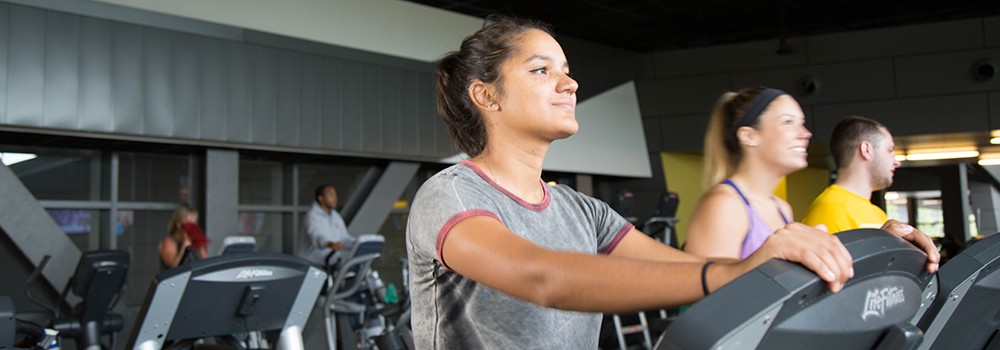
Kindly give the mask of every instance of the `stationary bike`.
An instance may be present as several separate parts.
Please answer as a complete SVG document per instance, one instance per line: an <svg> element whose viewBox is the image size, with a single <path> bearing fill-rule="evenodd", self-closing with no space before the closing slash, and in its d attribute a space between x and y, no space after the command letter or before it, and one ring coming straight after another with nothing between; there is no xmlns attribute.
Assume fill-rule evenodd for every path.
<svg viewBox="0 0 1000 350"><path fill-rule="evenodd" d="M329 349L365 349L398 350L412 349L412 337L409 332L408 302L392 304L388 301L393 298L378 272L371 268L372 263L379 258L384 241L384 237L380 235L361 235L353 246L345 252L340 262L332 262L335 252L327 256L327 264L329 272L328 290L323 303ZM405 319L405 326L399 322Z"/></svg>
<svg viewBox="0 0 1000 350"><path fill-rule="evenodd" d="M98 350L114 348L116 341L116 334L124 328L124 320L122 315L110 311L119 300L125 283L130 262L130 254L124 251L101 250L84 252L79 261L73 278L61 293L60 302L66 299L70 292L82 298L82 302L74 306L70 312L64 315L60 307L47 305L34 298L29 291L33 284L47 264L51 257L46 255L28 280L26 294L29 300L51 311L55 316L46 327L57 332L60 339L73 338L78 349ZM106 335L109 339L106 344L103 339Z"/></svg>

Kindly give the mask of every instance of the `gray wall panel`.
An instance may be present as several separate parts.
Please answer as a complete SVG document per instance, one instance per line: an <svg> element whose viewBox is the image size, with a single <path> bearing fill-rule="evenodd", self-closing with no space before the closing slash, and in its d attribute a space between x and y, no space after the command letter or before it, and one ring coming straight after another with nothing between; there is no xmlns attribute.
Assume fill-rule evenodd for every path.
<svg viewBox="0 0 1000 350"><path fill-rule="evenodd" d="M7 123L7 99L8 57L7 53L0 55L0 123ZM9 40L9 25L0 25L0 51L6 53L10 52ZM0 3L0 19L5 23L10 23L10 6L4 3Z"/></svg>
<svg viewBox="0 0 1000 350"><path fill-rule="evenodd" d="M448 132L446 124L440 120L440 116L437 115L434 89L435 85L434 75L423 75L421 81L421 85L431 87L428 89L420 89L423 95L420 100L422 107L432 112L429 119L432 121L433 132L428 134L435 142L435 149L433 153L440 157L447 157L456 154L460 152L452 140Z"/></svg>
<svg viewBox="0 0 1000 350"><path fill-rule="evenodd" d="M831 105L814 107L815 128L812 133L818 137L829 134L837 122L844 117L851 115L861 115L875 119L883 123L892 130L893 134L900 136L989 130L988 98L986 93L937 97L928 97L917 99L900 99L888 101Z"/></svg>
<svg viewBox="0 0 1000 350"><path fill-rule="evenodd" d="M662 133L663 131L660 126L661 118L643 118L643 129L645 136L647 150L656 151L663 149L662 142L663 137Z"/></svg>
<svg viewBox="0 0 1000 350"><path fill-rule="evenodd" d="M112 97L112 131L131 134L140 134L143 129L144 107L142 102L144 97L143 88L143 38L142 27L114 22L113 26L112 51L112 73L111 77Z"/></svg>
<svg viewBox="0 0 1000 350"><path fill-rule="evenodd" d="M301 96L302 55L297 53L283 53L278 56L279 60L277 82L277 106L275 118L275 142L280 145L295 145L297 140L300 114Z"/></svg>
<svg viewBox="0 0 1000 350"><path fill-rule="evenodd" d="M433 87L433 80L427 75L419 75L416 82L417 86L425 88L416 90L418 103L419 108L430 108L435 111L431 116L418 119L418 146L424 154L434 154L440 156L446 156L444 149L439 146L440 142L438 137L442 137L450 143L450 138L445 130L444 134L439 134L439 129L444 130L444 124L436 113L435 104L435 97L432 93L428 94L428 90L427 85ZM419 113L419 109L414 112Z"/></svg>
<svg viewBox="0 0 1000 350"><path fill-rule="evenodd" d="M276 142L276 122L278 82L278 54L276 50L263 47L251 47L253 72L252 89L251 143L271 145Z"/></svg>
<svg viewBox="0 0 1000 350"><path fill-rule="evenodd" d="M80 53L79 16L75 16L56 12L47 12L46 17L44 71L44 77L62 77L58 79L46 79L44 86L44 118L43 125L47 127L64 128L72 129L77 127L78 93L80 75L78 70Z"/></svg>
<svg viewBox="0 0 1000 350"><path fill-rule="evenodd" d="M171 45L172 57L171 61L172 81L171 88L173 119L173 125L172 136L181 138L196 139L200 137L201 131L200 115L202 99L204 95L202 81L202 57L203 53L202 38L187 34L175 33L171 37Z"/></svg>
<svg viewBox="0 0 1000 350"><path fill-rule="evenodd" d="M173 109L173 99L171 87L175 83L171 65L171 33L164 30L145 28L143 39L142 78L144 98L142 102L145 107L143 117L144 124L140 133L147 135L170 136L173 130L173 120L175 113Z"/></svg>
<svg viewBox="0 0 1000 350"><path fill-rule="evenodd" d="M265 146L275 145L313 150L318 148L347 153L366 152L383 157L440 157L454 150L434 112L431 64L397 60L354 61L314 45L296 46L296 39L281 39L286 45L271 46L243 41L222 39L18 5L0 4L0 49L0 82L0 124L44 127L75 132L97 132L130 137L150 136Z"/></svg>
<svg viewBox="0 0 1000 350"><path fill-rule="evenodd" d="M653 67L656 77L672 77L711 74L747 70L773 68L797 65L808 64L808 58L804 45L804 40L795 38L786 40L792 49L792 53L778 56L775 52L778 47L776 40L761 41L695 49L660 52L652 54L653 60Z"/></svg>
<svg viewBox="0 0 1000 350"><path fill-rule="evenodd" d="M13 48L8 54L9 68L7 86L9 87L7 101L17 101L8 105L8 122L12 124L32 126L41 126L44 106L44 54L45 12L37 9L17 6L11 8L9 45Z"/></svg>
<svg viewBox="0 0 1000 350"><path fill-rule="evenodd" d="M1000 92L990 92L989 95L989 101L990 121L989 126L991 130L1000 129Z"/></svg>
<svg viewBox="0 0 1000 350"><path fill-rule="evenodd" d="M1000 79L993 79L989 81L981 81L976 79L972 73L974 64L981 59L990 59L996 64L1000 64L1000 49L990 49L967 51L899 58L895 60L896 77L898 84L899 96L904 97L943 94L978 92L1000 89Z"/></svg>
<svg viewBox="0 0 1000 350"><path fill-rule="evenodd" d="M675 116L660 118L660 128L662 137L660 141L664 150L675 151L701 151L703 148L703 141L709 118L709 113L702 113L682 116Z"/></svg>
<svg viewBox="0 0 1000 350"><path fill-rule="evenodd" d="M859 101L890 98L895 96L892 65L891 61L886 59L841 63L739 73L734 73L731 78L735 89L755 85L764 85L785 90L795 96L801 104L825 103L851 101ZM819 88L813 96L805 97L798 91L797 85L804 76L812 76L817 83Z"/></svg>
<svg viewBox="0 0 1000 350"><path fill-rule="evenodd" d="M213 149L207 149L205 156L205 188L212 190L205 193L205 208L203 216L205 217L205 230L211 240L209 251L217 251L218 247L226 236L233 232L234 226L234 219L238 217L239 182L234 180L239 178L239 152L231 150Z"/></svg>
<svg viewBox="0 0 1000 350"><path fill-rule="evenodd" d="M78 127L84 130L103 132L111 131L111 120L113 119L112 100L112 23L104 20L85 18L80 22L79 102Z"/></svg>
<svg viewBox="0 0 1000 350"><path fill-rule="evenodd" d="M383 137L382 128L384 124L382 80L387 72L382 69L365 63L362 67L362 74L359 86L362 87L361 113L355 117L360 118L361 131L360 129L362 150L366 152L372 152L379 153L383 152Z"/></svg>
<svg viewBox="0 0 1000 350"><path fill-rule="evenodd" d="M320 122L321 127L320 140L321 147L335 149L344 149L343 126L345 98L345 62L332 59L323 59L323 66L322 110Z"/></svg>
<svg viewBox="0 0 1000 350"><path fill-rule="evenodd" d="M381 139L383 146L382 151L391 154L398 154L403 153L401 141L403 130L401 120L402 116L400 106L403 92L401 88L402 81L401 76L401 71L397 69L382 68L382 71L386 73L382 79L381 94L382 94L380 106L382 107L381 113L382 119L380 131Z"/></svg>
<svg viewBox="0 0 1000 350"><path fill-rule="evenodd" d="M224 141L227 134L226 125L228 112L227 107L229 90L228 80L227 43L217 39L204 38L202 44L201 67L200 71L201 97L199 114L200 138L218 141Z"/></svg>
<svg viewBox="0 0 1000 350"><path fill-rule="evenodd" d="M849 33L841 33L807 38L810 61L814 63L850 60L932 52L942 52L980 48L983 40L982 19L973 19L960 21L912 26L860 31Z"/></svg>
<svg viewBox="0 0 1000 350"><path fill-rule="evenodd" d="M341 93L343 103L342 108L343 116L341 120L341 128L337 131L336 136L330 136L340 138L342 141L340 145L342 149L352 151L362 151L362 118L364 118L363 95L365 75L362 71L365 65L353 62L345 61L343 67L343 75L340 84L342 88Z"/></svg>
<svg viewBox="0 0 1000 350"><path fill-rule="evenodd" d="M1000 47L1000 16L983 19L985 37L984 40L987 47Z"/></svg>
<svg viewBox="0 0 1000 350"><path fill-rule="evenodd" d="M423 132L420 128L420 115L415 107L418 103L419 97L417 93L418 83L418 74L413 72L406 71L402 71L400 77L400 81L399 85L400 93L400 143L402 147L401 153L409 155L416 155L421 154L420 140Z"/></svg>
<svg viewBox="0 0 1000 350"><path fill-rule="evenodd" d="M242 143L247 143L251 141L250 132L253 109L252 101L253 91L252 85L254 72L249 47L238 43L229 42L226 47L228 70L228 86L226 136L227 141Z"/></svg>
<svg viewBox="0 0 1000 350"><path fill-rule="evenodd" d="M301 62L300 107L298 123L298 136L297 143L303 147L316 148L321 147L320 140L321 130L322 96L323 62L322 58L312 55L304 55Z"/></svg>
<svg viewBox="0 0 1000 350"><path fill-rule="evenodd" d="M724 92L732 89L729 74L712 75L640 81L636 81L636 89L640 104L640 110L643 116L650 117L657 117L667 115L679 115L706 112L711 110L719 96Z"/></svg>

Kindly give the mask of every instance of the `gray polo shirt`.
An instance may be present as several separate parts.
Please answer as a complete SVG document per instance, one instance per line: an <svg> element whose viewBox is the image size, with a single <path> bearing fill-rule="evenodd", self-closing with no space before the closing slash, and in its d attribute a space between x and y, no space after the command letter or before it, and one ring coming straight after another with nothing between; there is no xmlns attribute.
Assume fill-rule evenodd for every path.
<svg viewBox="0 0 1000 350"><path fill-rule="evenodd" d="M505 294L457 274L447 267L447 256L442 257L439 245L454 225L464 219L475 216L494 217L516 234L542 247L554 250L596 254L609 254L633 226L603 202L562 185L548 186L539 180L539 185L546 189L544 199L539 203L526 203L490 180L474 163L464 161L438 173L423 184L416 194L408 220L407 235L413 332L418 349L592 349L597 347L602 314L567 311L543 307Z"/></svg>

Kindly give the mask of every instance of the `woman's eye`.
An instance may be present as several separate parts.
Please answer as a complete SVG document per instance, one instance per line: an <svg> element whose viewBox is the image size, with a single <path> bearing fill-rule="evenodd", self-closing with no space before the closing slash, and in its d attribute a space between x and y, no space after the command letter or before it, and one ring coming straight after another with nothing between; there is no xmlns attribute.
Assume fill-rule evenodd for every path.
<svg viewBox="0 0 1000 350"><path fill-rule="evenodd" d="M547 68L542 67L544 68L538 68L530 71L534 73L539 73L543 74L547 73Z"/></svg>

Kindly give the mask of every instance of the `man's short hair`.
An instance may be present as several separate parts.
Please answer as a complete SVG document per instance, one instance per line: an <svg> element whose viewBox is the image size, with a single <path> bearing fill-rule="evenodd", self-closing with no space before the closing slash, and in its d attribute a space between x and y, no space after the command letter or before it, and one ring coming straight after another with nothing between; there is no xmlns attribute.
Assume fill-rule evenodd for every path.
<svg viewBox="0 0 1000 350"><path fill-rule="evenodd" d="M318 198L322 195L326 188L336 188L331 184L323 184L315 188L314 194L314 198L313 196L314 201L319 202Z"/></svg>
<svg viewBox="0 0 1000 350"><path fill-rule="evenodd" d="M853 158L855 150L862 141L866 141L876 144L880 141L882 136L881 129L887 129L883 124L871 119L859 116L850 116L840 121L835 127L831 136L830 145L831 152L834 158L835 164L838 169L849 166Z"/></svg>

